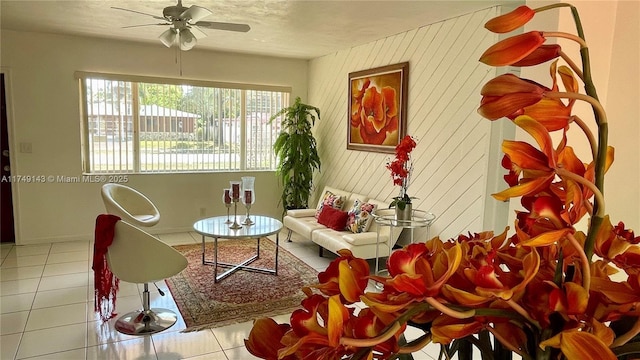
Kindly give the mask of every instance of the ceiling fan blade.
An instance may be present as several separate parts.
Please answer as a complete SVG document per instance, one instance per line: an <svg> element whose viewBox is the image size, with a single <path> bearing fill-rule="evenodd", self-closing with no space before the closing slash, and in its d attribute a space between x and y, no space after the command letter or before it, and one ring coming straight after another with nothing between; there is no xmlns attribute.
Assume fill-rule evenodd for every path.
<svg viewBox="0 0 640 360"><path fill-rule="evenodd" d="M129 12L131 12L148 16L150 16L156 19L161 20L167 20L163 17L162 17L146 13L129 9L122 8L118 7L110 7L113 9L121 10Z"/></svg>
<svg viewBox="0 0 640 360"><path fill-rule="evenodd" d="M190 26L189 28L193 34L196 38L197 39L201 39L207 37L207 34L195 26Z"/></svg>
<svg viewBox="0 0 640 360"><path fill-rule="evenodd" d="M149 26L164 25L162 26L169 25L173 25L169 23L154 23L152 24L144 24L136 25L124 26L121 28L129 28L140 27Z"/></svg>
<svg viewBox="0 0 640 360"><path fill-rule="evenodd" d="M250 25L246 24L225 23L221 22L198 21L194 25L204 28L209 29L224 30L229 31L244 32L248 32L250 29Z"/></svg>
<svg viewBox="0 0 640 360"><path fill-rule="evenodd" d="M212 14L213 13L209 10L205 8L195 5L193 5L183 12L180 16L181 19L188 19L194 22L197 22L202 19Z"/></svg>

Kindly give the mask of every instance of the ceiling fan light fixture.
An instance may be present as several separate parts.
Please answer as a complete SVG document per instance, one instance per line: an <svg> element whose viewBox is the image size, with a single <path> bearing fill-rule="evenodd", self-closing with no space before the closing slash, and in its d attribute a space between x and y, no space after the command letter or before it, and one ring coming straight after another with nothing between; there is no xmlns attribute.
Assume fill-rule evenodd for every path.
<svg viewBox="0 0 640 360"><path fill-rule="evenodd" d="M162 13L163 17L135 10L117 7L111 7L114 9L125 11L148 16L164 22L159 23L125 26L125 28L144 26L171 26L171 28L163 32L159 37L160 41L167 47L171 47L175 44L183 51L191 50L197 44L197 40L208 36L199 27L215 30L221 30L237 32L247 32L252 28L247 24L240 24L223 22L201 21L205 17L212 15L211 11L203 7L197 5L193 5L188 8L182 5L182 0L177 0L177 4L173 6L168 6L163 9Z"/></svg>
<svg viewBox="0 0 640 360"><path fill-rule="evenodd" d="M181 29L179 35L180 36L179 41L180 49L184 51L190 50L191 49L196 45L197 41L196 37L193 34L189 29Z"/></svg>
<svg viewBox="0 0 640 360"><path fill-rule="evenodd" d="M170 28L162 33L159 37L159 38L163 44L167 47L171 47L172 45L175 41L177 34L177 33L176 29L172 28Z"/></svg>

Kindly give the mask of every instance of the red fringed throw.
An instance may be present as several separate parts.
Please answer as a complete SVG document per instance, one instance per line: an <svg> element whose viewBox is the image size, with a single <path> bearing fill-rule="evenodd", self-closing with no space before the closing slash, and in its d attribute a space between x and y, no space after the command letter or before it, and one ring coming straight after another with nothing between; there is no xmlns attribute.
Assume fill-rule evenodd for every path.
<svg viewBox="0 0 640 360"><path fill-rule="evenodd" d="M102 320L106 321L116 316L115 310L116 296L119 285L119 281L110 270L108 266L106 255L108 248L113 242L115 226L120 219L118 216L109 214L101 214L96 218L94 252L92 268L94 272L94 283L95 289L94 296L94 310L99 313Z"/></svg>

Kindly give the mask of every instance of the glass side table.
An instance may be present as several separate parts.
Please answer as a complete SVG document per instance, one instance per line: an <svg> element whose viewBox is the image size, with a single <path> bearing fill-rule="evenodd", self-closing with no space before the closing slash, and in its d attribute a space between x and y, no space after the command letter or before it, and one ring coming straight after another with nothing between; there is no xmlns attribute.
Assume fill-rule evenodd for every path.
<svg viewBox="0 0 640 360"><path fill-rule="evenodd" d="M393 233L395 228L400 228L400 232L404 229L411 229L411 243L414 243L414 229L419 228L426 228L427 236L427 240L430 237L429 230L436 217L433 213L428 212L416 209L413 210L411 219L403 220L396 220L395 215L395 209L391 208L392 209L378 209L372 214L377 225L376 255L375 274L384 276L388 274L388 270L379 270L379 260L380 232L382 227L389 227L389 236L387 242L387 246L394 237ZM388 246L388 257L391 253L391 246ZM375 287L379 287L377 283Z"/></svg>

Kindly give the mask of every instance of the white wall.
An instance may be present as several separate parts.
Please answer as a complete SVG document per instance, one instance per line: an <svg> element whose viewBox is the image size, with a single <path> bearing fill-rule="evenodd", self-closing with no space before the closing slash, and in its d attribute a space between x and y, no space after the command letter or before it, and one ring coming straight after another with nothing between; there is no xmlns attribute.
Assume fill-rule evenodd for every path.
<svg viewBox="0 0 640 360"><path fill-rule="evenodd" d="M623 0L575 0L571 2L578 9L589 49L592 73L599 99L607 112L609 127L608 145L615 147L615 161L605 177L605 191L606 213L611 215L613 225L622 220L628 228L640 231L640 151L638 145L640 137L640 92L640 44L638 40L640 36L640 2ZM575 25L569 10L565 9L540 12L526 28L527 31L535 30L560 31L575 33ZM569 145L574 147L579 157L586 162L591 161L588 145L580 131L569 132ZM597 132L590 106L579 101L574 108L574 113L587 122L594 133ZM524 77L536 80L546 85L550 84L548 69L537 67L536 69L524 68L522 73ZM564 51L580 63L577 44L560 38L557 42L562 46ZM549 1L529 1L527 5L532 8L554 3ZM582 230L586 230L586 222L580 224ZM526 138L520 131L518 137ZM512 204L512 208L517 208L519 204Z"/></svg>
<svg viewBox="0 0 640 360"><path fill-rule="evenodd" d="M356 47L347 49L312 60L309 69L309 102L322 110L322 119L317 123L315 131L322 161L322 171L316 179L318 189L328 185L390 201L398 193L384 164L394 155L369 152L346 150L348 104L348 73L406 61L410 63L409 76L407 133L417 138L417 146L413 153L414 167L409 195L418 197L413 207L433 212L437 217L430 234L448 238L462 233L483 231L485 201L495 201L486 196L487 168L498 164L488 164L491 123L477 115L481 86L495 75L495 70L477 61L483 51L496 41L497 37L483 29L483 24L498 13L496 7L423 27Z"/></svg>
<svg viewBox="0 0 640 360"><path fill-rule="evenodd" d="M640 138L640 68L640 25L640 1L617 1L610 57L608 68L603 68L597 64L596 72L602 70L608 80L605 105L609 119L609 144L616 149L616 158L612 167L605 177L605 186L606 208L613 222L623 221L627 227L635 230L637 236L640 232L640 150L639 146ZM589 12L593 18L599 15L599 9L593 8ZM594 46L594 52L599 51Z"/></svg>
<svg viewBox="0 0 640 360"><path fill-rule="evenodd" d="M12 152L12 171L13 175L81 176L79 98L78 83L74 76L76 70L180 78L175 50L166 48L160 44L145 44L2 30L1 36L1 69L8 77L10 144ZM21 183L13 186L17 239L19 244L92 238L95 215L104 211L99 193L101 184ZM163 220L152 231L157 232L190 230L194 221L201 217L200 209L205 208L205 216L222 215L227 210L220 206L222 190L233 179L238 179L247 173L211 173L199 174L130 175L128 184L144 192L158 205ZM182 53L183 77L191 79L290 86L293 96L307 97L307 61L201 51L197 49ZM273 172L250 173L256 177L256 195L258 200L253 208L255 212L279 217L282 209L276 208L279 198L278 184ZM19 153L19 143L32 143L32 153Z"/></svg>

